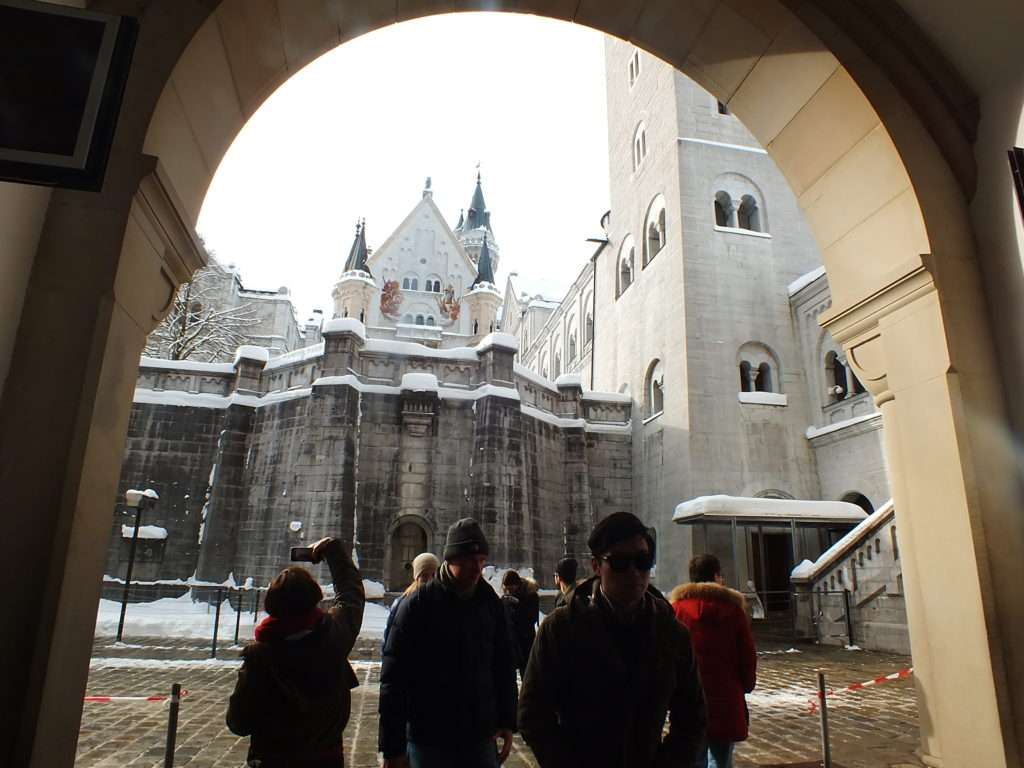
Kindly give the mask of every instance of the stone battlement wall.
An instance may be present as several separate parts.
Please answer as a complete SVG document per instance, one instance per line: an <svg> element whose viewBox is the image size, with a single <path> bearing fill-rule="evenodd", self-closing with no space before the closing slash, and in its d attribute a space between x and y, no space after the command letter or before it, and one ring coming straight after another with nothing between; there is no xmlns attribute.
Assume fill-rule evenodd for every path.
<svg viewBox="0 0 1024 768"><path fill-rule="evenodd" d="M325 327L323 346L267 362L242 353L233 365L143 360L122 473L121 492L130 487L154 487L162 501L145 522L168 528L162 552L152 553L140 579L198 578L214 582L251 579L265 585L288 561L288 550L330 533L351 543L365 577L401 589L399 529L419 528L428 549L440 554L447 526L462 516L477 517L491 541L491 562L500 567L531 568L543 578L566 553L584 558L586 534L596 520L613 511L632 508L631 402L625 396L585 392L572 376L551 383L514 363L515 341L496 333L476 347L437 350L410 343L367 339L359 323L331 321L340 328ZM107 573L122 576L126 555L117 514Z"/></svg>

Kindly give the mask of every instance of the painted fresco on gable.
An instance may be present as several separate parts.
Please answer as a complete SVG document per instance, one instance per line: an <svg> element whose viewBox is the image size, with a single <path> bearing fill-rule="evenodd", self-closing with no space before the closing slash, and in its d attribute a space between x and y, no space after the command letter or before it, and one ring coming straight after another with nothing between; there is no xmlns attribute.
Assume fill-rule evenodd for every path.
<svg viewBox="0 0 1024 768"><path fill-rule="evenodd" d="M459 300L455 298L455 288L449 284L437 300L440 313L443 319L441 324L446 325L453 323L459 319L461 307Z"/></svg>
<svg viewBox="0 0 1024 768"><path fill-rule="evenodd" d="M398 280L386 280L381 290L380 303L380 311L386 316L394 320L398 319L403 298Z"/></svg>

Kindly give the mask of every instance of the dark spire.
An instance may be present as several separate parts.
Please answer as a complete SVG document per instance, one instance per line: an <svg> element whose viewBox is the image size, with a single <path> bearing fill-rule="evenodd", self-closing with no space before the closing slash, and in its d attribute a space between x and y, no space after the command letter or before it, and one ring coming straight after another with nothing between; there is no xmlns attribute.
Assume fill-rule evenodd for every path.
<svg viewBox="0 0 1024 768"><path fill-rule="evenodd" d="M477 179L475 188L469 208L465 220L464 229L468 230L480 228L490 229L490 220L482 190L480 172L478 171Z"/></svg>
<svg viewBox="0 0 1024 768"><path fill-rule="evenodd" d="M369 275L371 274L367 263L368 255L365 236L365 219L357 223L355 237L344 267L345 272L357 270L362 271Z"/></svg>
<svg viewBox="0 0 1024 768"><path fill-rule="evenodd" d="M477 264L478 273L476 278L470 288L474 288L479 284L485 282L495 284L495 279L490 255L487 243L487 236L485 232Z"/></svg>
<svg viewBox="0 0 1024 768"><path fill-rule="evenodd" d="M455 230L457 231L462 229L464 225L464 209L460 209L460 214L458 222L456 225Z"/></svg>

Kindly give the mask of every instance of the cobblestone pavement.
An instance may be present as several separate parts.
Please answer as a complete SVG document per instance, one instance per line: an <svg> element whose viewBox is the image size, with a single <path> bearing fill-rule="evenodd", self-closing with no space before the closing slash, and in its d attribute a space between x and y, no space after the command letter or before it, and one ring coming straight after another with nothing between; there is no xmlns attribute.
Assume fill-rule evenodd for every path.
<svg viewBox="0 0 1024 768"><path fill-rule="evenodd" d="M232 735L223 724L226 700L234 684L239 648L232 646L220 648L217 659L210 659L209 647L200 641L157 639L133 640L132 644L116 644L109 638L96 638L87 695L150 695L169 692L172 683L179 682L189 691L181 706L175 765L196 768L238 768L243 765L248 741ZM799 645L800 653L786 653L786 645L762 647L758 689L749 698L752 725L750 739L737 748L737 767L811 765L820 756L818 718L808 712L815 688L815 668L825 668L830 687L837 688L877 677L911 666L906 656ZM831 699L829 711L833 760L843 768L917 768L917 710L911 680L901 680L858 692L842 693ZM149 703L85 703L76 767L163 766L167 713L166 705ZM359 768L379 765L376 749L379 660L376 641L361 640L352 655L361 686L353 691L353 712L345 737L346 764ZM529 749L518 739L507 765L512 768L536 767Z"/></svg>

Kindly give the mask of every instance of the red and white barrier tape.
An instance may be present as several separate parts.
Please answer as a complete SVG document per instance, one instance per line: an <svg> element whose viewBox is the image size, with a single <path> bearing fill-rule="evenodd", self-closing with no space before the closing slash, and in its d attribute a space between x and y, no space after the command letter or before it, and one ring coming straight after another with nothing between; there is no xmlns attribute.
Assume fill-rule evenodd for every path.
<svg viewBox="0 0 1024 768"><path fill-rule="evenodd" d="M137 702L166 702L171 699L171 695L158 695L154 696L88 696L84 697L83 701L93 703L114 703ZM180 698L184 698L189 692L183 689L180 694Z"/></svg>
<svg viewBox="0 0 1024 768"><path fill-rule="evenodd" d="M909 678L913 673L913 668L907 668L897 672L860 683L856 683L839 689L830 689L825 695L829 697L833 697L841 693L862 690L870 687L888 682ZM816 712L818 708L818 700L822 699L820 693L814 699L810 701L810 708L809 712L812 714Z"/></svg>

